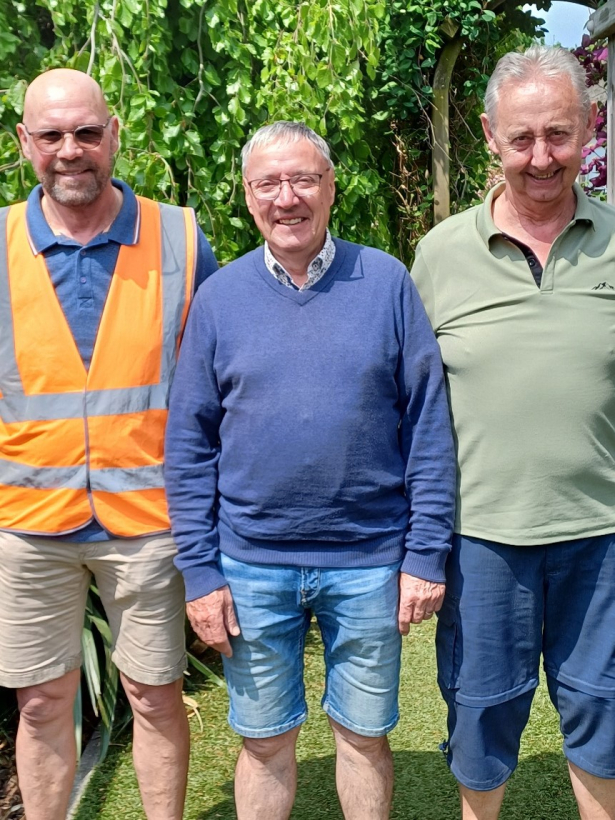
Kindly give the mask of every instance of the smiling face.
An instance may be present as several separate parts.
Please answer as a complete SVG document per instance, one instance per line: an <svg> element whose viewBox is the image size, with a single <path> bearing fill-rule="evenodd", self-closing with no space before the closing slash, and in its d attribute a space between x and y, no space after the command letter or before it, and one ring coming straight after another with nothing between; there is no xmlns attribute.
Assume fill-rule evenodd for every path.
<svg viewBox="0 0 615 820"><path fill-rule="evenodd" d="M537 77L523 81L507 80L500 88L495 128L492 128L485 114L481 118L489 149L500 156L507 185L507 194L519 210L534 212L555 208L572 196L572 186L580 170L582 146L592 137L596 112L594 103L587 118L583 116L578 96L569 79L564 76L560 78Z"/></svg>
<svg viewBox="0 0 615 820"><path fill-rule="evenodd" d="M60 204L72 207L81 207L95 202L110 183L114 155L118 146L118 120L113 116L104 130L100 145L92 150L84 150L76 144L73 135L66 134L58 151L51 155L40 151L29 132L50 129L68 131L84 125L103 124L108 120L107 109L98 86L89 76L76 71L60 69L39 76L29 87L24 108L24 123L17 126L24 156L29 159L46 195Z"/></svg>
<svg viewBox="0 0 615 820"><path fill-rule="evenodd" d="M275 258L290 272L304 273L310 263L323 247L331 208L335 193L334 172L317 148L307 138L294 142L276 142L255 148L249 156L244 181L244 186L248 208ZM257 200L247 183L256 179L286 180L299 174L322 174L320 190L312 196L297 196L288 184L283 184L275 200Z"/></svg>

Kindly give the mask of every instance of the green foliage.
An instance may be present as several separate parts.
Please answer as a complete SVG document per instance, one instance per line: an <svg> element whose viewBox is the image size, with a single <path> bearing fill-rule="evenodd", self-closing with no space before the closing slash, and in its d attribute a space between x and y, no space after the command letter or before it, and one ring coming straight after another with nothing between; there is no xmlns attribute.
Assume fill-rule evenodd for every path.
<svg viewBox="0 0 615 820"><path fill-rule="evenodd" d="M89 695L90 703L95 715L99 720L99 729L101 738L100 751L100 761L104 760L107 752L113 727L118 690L119 677L117 668L111 659L113 642L111 632L96 587L91 586L88 595L81 642L83 658L82 671ZM83 706L80 688L74 707L75 728L78 752L80 757L82 742Z"/></svg>
<svg viewBox="0 0 615 820"><path fill-rule="evenodd" d="M487 81L498 59L508 51L528 47L538 32L540 21L528 12L507 4L492 11L489 3L476 0L433 0L428 4L419 1L391 0L384 28L382 85L378 93L386 98L386 109L396 150L393 174L396 181L397 208L396 219L397 255L407 259L416 243L432 225L430 159L432 141L431 118L432 88L436 66L443 48L452 37L462 39L462 49L456 62L449 92L450 108L451 207L453 212L465 209L483 195L489 184L493 164L484 142L479 116Z"/></svg>
<svg viewBox="0 0 615 820"><path fill-rule="evenodd" d="M39 5L25 4L20 15L34 41L41 41L40 20L47 13L54 34L48 51L38 49L32 59L5 61L18 47L18 20L0 18L7 35L6 47L0 39L0 59L8 70L3 71L4 98L8 111L5 134L0 138L0 160L10 172L0 188L0 197L5 203L24 196L33 179L23 166L14 137L14 125L20 117L23 83L47 66L69 66L90 71L98 80L123 125L121 154L115 172L133 185L138 192L191 205L222 259L230 259L252 248L258 239L243 201L239 152L248 135L261 124L276 119L302 119L329 138L338 166L340 195L335 219L344 222L344 236L387 246L391 243L387 220L380 219L389 187L374 163L370 163L370 126L365 105L379 60L379 24L386 10L381 0L322 0L315 2L219 0L61 0L39 0Z"/></svg>
<svg viewBox="0 0 615 820"><path fill-rule="evenodd" d="M226 261L252 248L260 240L243 201L239 149L256 127L276 119L302 119L330 141L337 167L338 197L331 227L346 238L375 245L407 257L408 245L404 224L411 225L414 233L427 225L430 206L429 155L429 109L433 74L444 39L442 25L464 37L466 73L461 86L462 118L475 102L502 36L500 18L479 0L436 0L430 3L398 0L127 0L21 0L0 9L0 171L0 203L23 198L35 180L20 154L14 126L21 119L24 85L46 67L69 66L93 73L123 126L116 172L142 194L193 206L220 259ZM474 162L472 151L455 150L454 161L463 178L455 197L462 205L483 182L479 172L485 162ZM399 165L399 139L412 159L411 173ZM399 181L411 184L410 198L399 195ZM529 31L536 27L529 15L518 12Z"/></svg>

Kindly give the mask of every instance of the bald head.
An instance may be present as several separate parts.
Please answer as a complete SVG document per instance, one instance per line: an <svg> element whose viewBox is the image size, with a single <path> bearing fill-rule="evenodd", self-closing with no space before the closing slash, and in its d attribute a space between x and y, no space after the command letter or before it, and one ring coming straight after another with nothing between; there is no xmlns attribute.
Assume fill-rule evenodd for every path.
<svg viewBox="0 0 615 820"><path fill-rule="evenodd" d="M24 155L30 160L46 196L60 204L76 208L108 202L113 205L116 199L110 182L114 155L118 148L118 118L110 115L100 87L96 81L83 72L64 68L51 70L40 75L29 85L25 96L23 122L16 126ZM92 125L97 129L93 140L80 139L79 134L87 133ZM101 138L96 141L98 132Z"/></svg>
<svg viewBox="0 0 615 820"><path fill-rule="evenodd" d="M108 109L99 84L85 73L71 69L60 68L51 70L40 75L32 81L26 92L24 104L24 123L31 130L38 128L40 120L50 111L60 111L78 106L90 114L90 122L104 121L108 115Z"/></svg>

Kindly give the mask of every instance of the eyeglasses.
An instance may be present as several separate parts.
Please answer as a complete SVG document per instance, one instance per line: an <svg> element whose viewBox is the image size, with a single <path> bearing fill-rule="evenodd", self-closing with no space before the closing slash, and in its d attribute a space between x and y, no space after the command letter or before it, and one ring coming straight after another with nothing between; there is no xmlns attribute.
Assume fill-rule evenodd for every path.
<svg viewBox="0 0 615 820"><path fill-rule="evenodd" d="M274 200L279 196L283 184L287 182L294 194L300 197L307 197L315 195L319 191L323 174L318 174L300 174L294 175L285 180L266 178L255 179L247 183L256 199L265 200Z"/></svg>
<svg viewBox="0 0 615 820"><path fill-rule="evenodd" d="M43 129L31 132L24 126L26 131L40 151L45 154L53 154L58 152L62 146L66 135L71 134L76 145L84 151L92 150L98 147L102 140L105 129L111 120L109 116L104 124L83 125L71 130Z"/></svg>

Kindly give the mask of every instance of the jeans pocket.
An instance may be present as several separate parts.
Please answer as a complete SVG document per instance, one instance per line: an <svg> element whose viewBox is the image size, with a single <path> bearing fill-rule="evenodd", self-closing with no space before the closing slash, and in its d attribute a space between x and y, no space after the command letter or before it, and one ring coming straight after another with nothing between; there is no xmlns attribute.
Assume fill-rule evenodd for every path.
<svg viewBox="0 0 615 820"><path fill-rule="evenodd" d="M436 650L438 673L438 680L440 687L449 690L457 690L462 658L462 646L459 619L459 599L451 595L446 595L441 609L438 615L438 621L436 633Z"/></svg>

